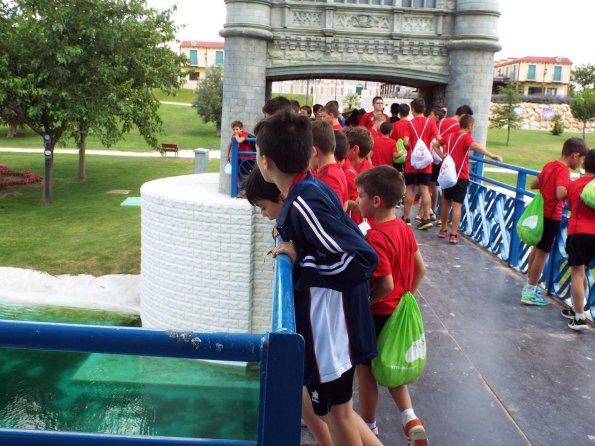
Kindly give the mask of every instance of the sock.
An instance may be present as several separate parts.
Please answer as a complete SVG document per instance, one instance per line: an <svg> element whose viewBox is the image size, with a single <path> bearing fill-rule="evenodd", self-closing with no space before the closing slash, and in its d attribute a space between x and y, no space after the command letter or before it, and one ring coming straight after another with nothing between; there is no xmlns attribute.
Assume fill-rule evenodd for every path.
<svg viewBox="0 0 595 446"><path fill-rule="evenodd" d="M375 429L377 426L377 424L375 420L374 422L370 423L366 422L366 424L369 428L371 430Z"/></svg>
<svg viewBox="0 0 595 446"><path fill-rule="evenodd" d="M535 293L536 289L536 285L530 285L528 282L527 285L526 289L527 293L531 294Z"/></svg>
<svg viewBox="0 0 595 446"><path fill-rule="evenodd" d="M575 313L575 319L578 320L586 318L584 311L583 313Z"/></svg>
<svg viewBox="0 0 595 446"><path fill-rule="evenodd" d="M406 409L401 412L402 422L403 426L405 426L410 419L412 419L417 418L413 409L414 408L408 408L410 409Z"/></svg>

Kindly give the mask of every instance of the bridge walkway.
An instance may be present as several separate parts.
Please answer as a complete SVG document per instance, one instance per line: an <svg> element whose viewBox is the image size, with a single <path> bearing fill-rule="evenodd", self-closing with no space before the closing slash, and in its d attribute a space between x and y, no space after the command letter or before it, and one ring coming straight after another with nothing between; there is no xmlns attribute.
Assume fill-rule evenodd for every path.
<svg viewBox="0 0 595 446"><path fill-rule="evenodd" d="M416 295L424 318L428 351L428 366L419 381L409 387L417 415L424 420L431 444L436 446L499 445L514 446L595 445L595 330L575 334L566 325L566 320L560 316L561 305L553 301L548 307L527 307L520 304L520 294L525 278L476 245L461 237L460 245L450 245L446 239L437 238L437 228L426 231L414 231L427 267L427 273ZM406 445L399 414L387 391L381 389L377 420L381 439L385 445Z"/></svg>

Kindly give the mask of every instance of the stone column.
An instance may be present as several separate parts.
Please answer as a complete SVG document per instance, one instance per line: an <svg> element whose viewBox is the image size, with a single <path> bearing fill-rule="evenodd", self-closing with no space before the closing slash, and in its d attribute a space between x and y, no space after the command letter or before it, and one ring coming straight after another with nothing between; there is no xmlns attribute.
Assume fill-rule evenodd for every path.
<svg viewBox="0 0 595 446"><path fill-rule="evenodd" d="M457 107L463 104L469 104L473 110L476 123L474 137L480 145L485 145L487 135L488 117L493 78L494 53L502 49L498 43L497 30L497 21L500 14L497 0L457 0L455 26L453 38L448 44L449 54L449 80L446 92L446 98L449 114L453 114Z"/></svg>
<svg viewBox="0 0 595 446"><path fill-rule="evenodd" d="M245 129L251 132L258 121L262 116L261 110L265 100L265 89L267 50L267 42L273 38L270 26L271 0L261 0L257 2L231 0L226 0L227 10L226 22L220 35L225 38L225 48L222 121L221 154L224 161L231 131L230 126L232 121L239 120L243 122ZM220 178L219 191L226 194L230 192L229 176L223 173L224 162L220 166Z"/></svg>

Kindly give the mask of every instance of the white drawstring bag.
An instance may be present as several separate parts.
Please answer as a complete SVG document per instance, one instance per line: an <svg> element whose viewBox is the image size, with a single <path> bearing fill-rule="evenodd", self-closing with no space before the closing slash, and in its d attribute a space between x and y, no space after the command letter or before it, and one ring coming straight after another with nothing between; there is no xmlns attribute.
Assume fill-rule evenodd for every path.
<svg viewBox="0 0 595 446"><path fill-rule="evenodd" d="M224 173L228 175L231 175L232 171L232 167L230 163L227 163L224 167Z"/></svg>
<svg viewBox="0 0 595 446"><path fill-rule="evenodd" d="M466 158L468 154L468 150L457 174L455 163L451 155L460 138L465 134L460 134L452 147L449 145L452 140L452 135L448 141L448 145L445 158L444 157L437 181L440 186L443 190L453 187L457 182Z"/></svg>
<svg viewBox="0 0 595 446"><path fill-rule="evenodd" d="M414 169L421 170L425 169L429 165L433 162L433 158L431 153L425 142L422 139L425 130L428 122L430 118L426 118L426 121L422 130L421 135L418 135L412 122L411 121L411 126L415 134L418 139L412 151L411 156L411 165Z"/></svg>

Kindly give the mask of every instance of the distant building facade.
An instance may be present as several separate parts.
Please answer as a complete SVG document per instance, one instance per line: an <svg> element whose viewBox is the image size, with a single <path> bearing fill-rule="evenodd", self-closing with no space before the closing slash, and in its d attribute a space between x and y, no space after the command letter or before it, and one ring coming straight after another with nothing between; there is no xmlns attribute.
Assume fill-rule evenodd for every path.
<svg viewBox="0 0 595 446"><path fill-rule="evenodd" d="M523 95L541 95L564 96L569 95L570 78L572 63L569 58L561 57L546 57L528 56L520 58L511 58L495 62L494 69L494 86L502 85L508 80L517 81Z"/></svg>
<svg viewBox="0 0 595 446"><path fill-rule="evenodd" d="M189 60L189 66L192 70L188 77L188 82L185 88L194 87L197 81L205 76L205 72L208 67L217 66L223 67L224 61L224 42L182 41L180 45L180 53L185 55Z"/></svg>

